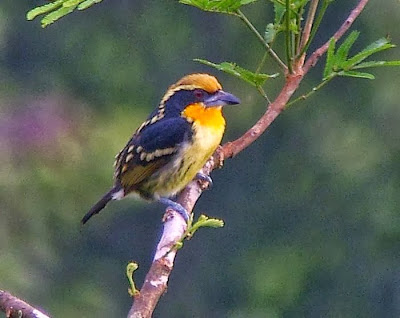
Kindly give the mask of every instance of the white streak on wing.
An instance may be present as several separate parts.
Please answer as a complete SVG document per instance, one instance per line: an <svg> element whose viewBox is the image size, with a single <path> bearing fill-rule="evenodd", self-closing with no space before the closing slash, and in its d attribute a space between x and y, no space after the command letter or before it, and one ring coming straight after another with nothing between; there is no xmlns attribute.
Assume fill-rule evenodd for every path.
<svg viewBox="0 0 400 318"><path fill-rule="evenodd" d="M133 157L134 156L130 153L126 156L125 161L127 164Z"/></svg>
<svg viewBox="0 0 400 318"><path fill-rule="evenodd" d="M119 191L112 194L112 199L115 200L119 200L123 198L125 196L124 189L123 189L119 190Z"/></svg>

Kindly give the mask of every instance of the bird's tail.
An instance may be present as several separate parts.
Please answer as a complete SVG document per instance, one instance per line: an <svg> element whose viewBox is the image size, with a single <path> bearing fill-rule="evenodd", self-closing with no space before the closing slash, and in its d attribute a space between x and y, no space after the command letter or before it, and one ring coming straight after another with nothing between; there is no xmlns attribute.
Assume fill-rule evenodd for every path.
<svg viewBox="0 0 400 318"><path fill-rule="evenodd" d="M109 201L113 199L113 195L119 190L114 187L110 190L110 191L105 194L92 208L85 214L81 221L82 224L84 224L94 215L98 213L106 206Z"/></svg>

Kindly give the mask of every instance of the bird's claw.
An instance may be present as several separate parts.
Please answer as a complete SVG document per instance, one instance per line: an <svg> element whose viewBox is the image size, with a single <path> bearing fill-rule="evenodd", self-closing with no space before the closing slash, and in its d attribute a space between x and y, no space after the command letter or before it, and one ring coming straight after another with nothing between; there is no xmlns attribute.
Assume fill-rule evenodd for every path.
<svg viewBox="0 0 400 318"><path fill-rule="evenodd" d="M195 178L198 180L199 180L203 181L208 182L208 188L211 188L213 185L213 181L210 176L207 175L203 173L199 172L197 173Z"/></svg>

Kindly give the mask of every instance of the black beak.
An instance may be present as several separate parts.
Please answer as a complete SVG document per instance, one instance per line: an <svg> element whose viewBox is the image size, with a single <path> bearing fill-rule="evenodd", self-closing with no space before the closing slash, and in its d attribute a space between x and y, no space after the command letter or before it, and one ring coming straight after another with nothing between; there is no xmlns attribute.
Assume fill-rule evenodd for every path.
<svg viewBox="0 0 400 318"><path fill-rule="evenodd" d="M204 104L208 107L218 106L231 105L239 104L241 102L240 101L237 97L230 93L220 90L215 93L204 100Z"/></svg>

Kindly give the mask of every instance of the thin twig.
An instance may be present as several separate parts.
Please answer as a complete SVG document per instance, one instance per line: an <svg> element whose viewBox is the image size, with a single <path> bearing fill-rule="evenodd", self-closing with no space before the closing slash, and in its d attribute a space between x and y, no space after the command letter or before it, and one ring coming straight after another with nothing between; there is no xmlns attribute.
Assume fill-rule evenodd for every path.
<svg viewBox="0 0 400 318"><path fill-rule="evenodd" d="M298 32L295 37L295 46L294 44L295 51L294 56L297 56L300 50L300 45L302 29L301 25L302 23L302 19L306 2L304 2L296 13L296 23Z"/></svg>
<svg viewBox="0 0 400 318"><path fill-rule="evenodd" d="M337 76L331 76L314 87L307 93L300 96L286 104L285 108L287 109L287 108L300 101L304 100L308 98L318 91L320 89L330 82L332 79L336 77Z"/></svg>
<svg viewBox="0 0 400 318"><path fill-rule="evenodd" d="M287 71L287 67L285 64L274 51L265 41L264 39L258 31L254 26L247 18L243 13L241 10L237 10L237 15L246 25L255 35L264 47L273 60L275 60L280 67L286 72Z"/></svg>
<svg viewBox="0 0 400 318"><path fill-rule="evenodd" d="M257 74L261 72L262 68L264 65L268 56L268 52L265 52L255 72Z"/></svg>
<svg viewBox="0 0 400 318"><path fill-rule="evenodd" d="M258 91L262 96L266 101L267 99L268 104L271 104L271 102L269 98L262 87L260 86L258 86L256 87Z"/></svg>
<svg viewBox="0 0 400 318"><path fill-rule="evenodd" d="M310 37L310 35L318 5L319 4L319 0L312 0L309 7L307 16L306 20L302 34L300 46L300 51L304 48Z"/></svg>
<svg viewBox="0 0 400 318"><path fill-rule="evenodd" d="M291 39L292 33L290 29L290 0L286 0L285 3L286 10L285 15L286 30L285 34L286 46L285 44L286 50L286 57L287 61L288 71L291 75L293 73L292 66L292 41Z"/></svg>
<svg viewBox="0 0 400 318"><path fill-rule="evenodd" d="M304 46L301 50L297 57L299 57L297 58L303 57L303 59L300 59L302 64L304 63L305 53L306 53L308 49L318 30L326 11L331 2L330 0L324 0L321 9L320 9L317 17L314 22L309 38Z"/></svg>

